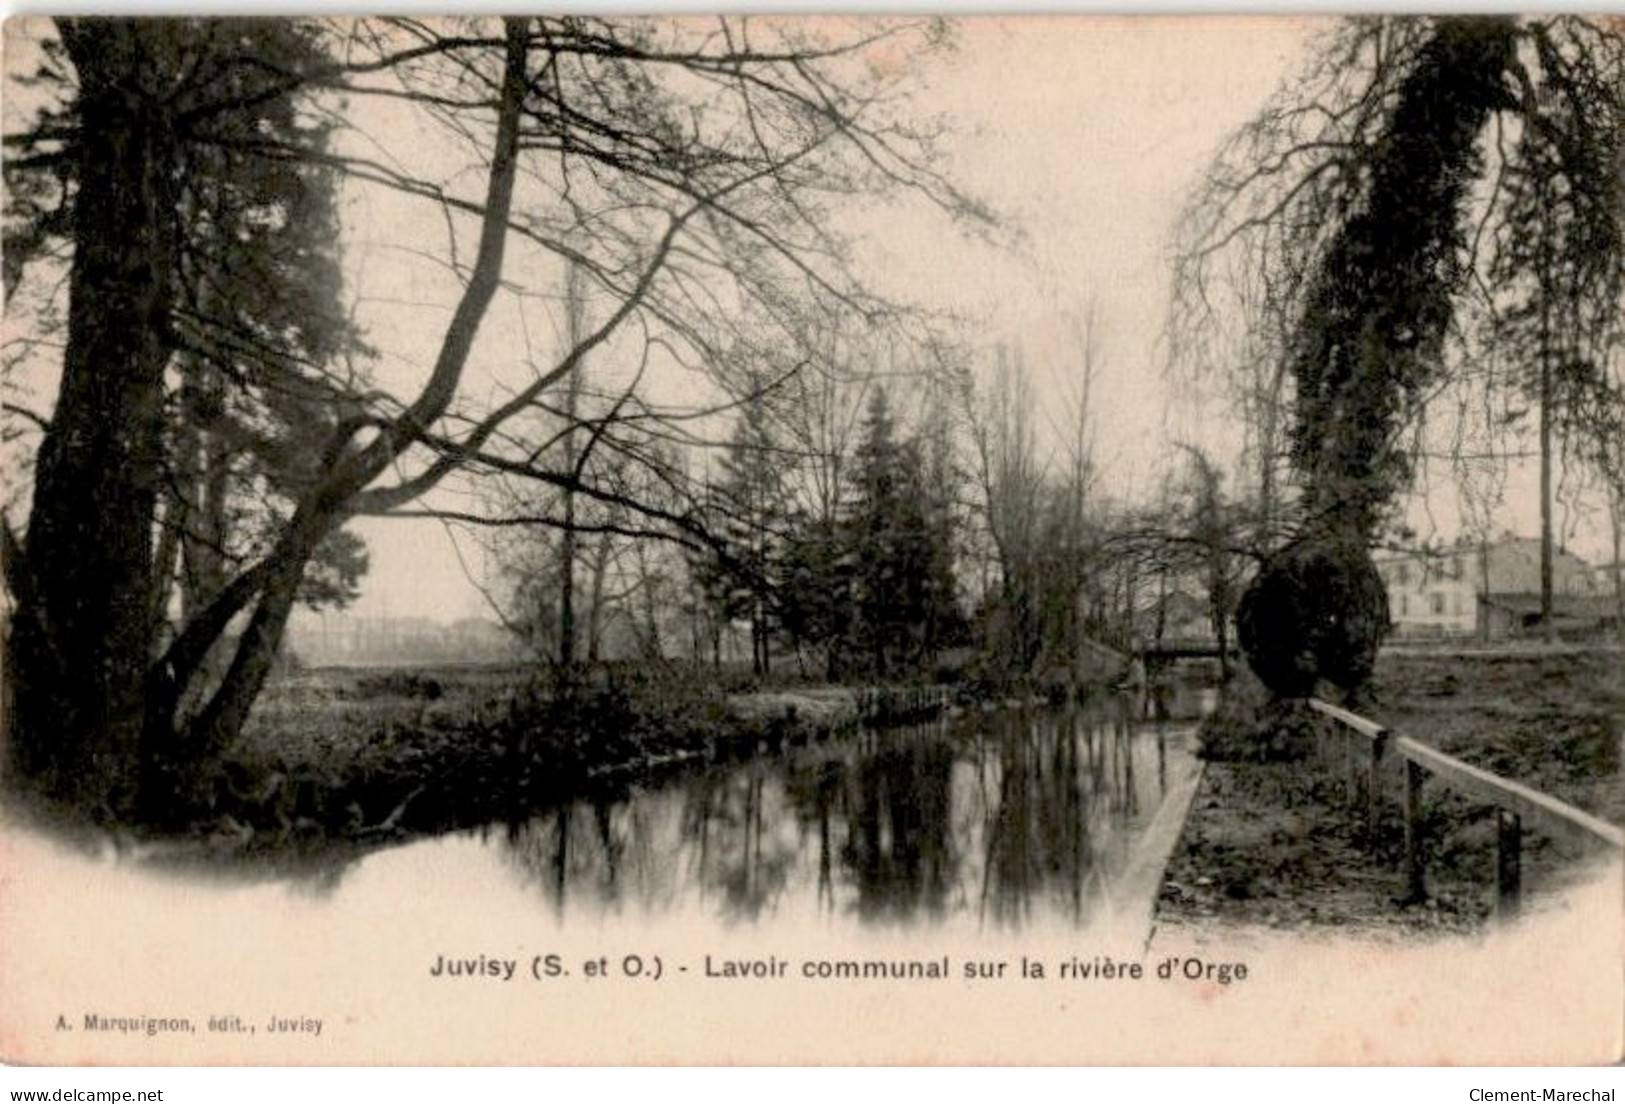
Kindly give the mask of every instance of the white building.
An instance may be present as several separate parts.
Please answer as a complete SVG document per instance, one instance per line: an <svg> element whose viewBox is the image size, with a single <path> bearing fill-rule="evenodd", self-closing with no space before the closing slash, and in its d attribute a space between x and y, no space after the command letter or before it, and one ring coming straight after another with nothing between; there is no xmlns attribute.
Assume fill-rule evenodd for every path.
<svg viewBox="0 0 1625 1104"><path fill-rule="evenodd" d="M1494 636L1509 632L1507 618L1494 616L1495 611L1523 609L1541 590L1541 543L1539 539L1508 536L1493 544L1477 545L1462 542L1447 550L1388 553L1374 558L1388 592L1390 618L1398 637L1467 636L1487 627ZM1553 594L1572 601L1587 599L1599 593L1596 571L1580 558L1562 549L1553 549Z"/></svg>
<svg viewBox="0 0 1625 1104"><path fill-rule="evenodd" d="M1471 635L1477 628L1477 574L1470 549L1440 554L1419 552L1390 554L1376 557L1376 566L1387 588L1390 618L1397 636L1438 636Z"/></svg>

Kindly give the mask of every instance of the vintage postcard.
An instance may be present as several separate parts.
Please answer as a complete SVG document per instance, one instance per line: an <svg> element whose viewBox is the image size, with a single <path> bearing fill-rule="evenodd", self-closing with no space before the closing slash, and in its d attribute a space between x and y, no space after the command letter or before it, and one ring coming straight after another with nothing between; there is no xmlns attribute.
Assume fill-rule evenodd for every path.
<svg viewBox="0 0 1625 1104"><path fill-rule="evenodd" d="M1607 1064L1625 1052L1625 322L1625 26L1595 16L723 16L13 18L4 25L3 752L0 768L0 1060L24 1065L1088 1064Z"/></svg>

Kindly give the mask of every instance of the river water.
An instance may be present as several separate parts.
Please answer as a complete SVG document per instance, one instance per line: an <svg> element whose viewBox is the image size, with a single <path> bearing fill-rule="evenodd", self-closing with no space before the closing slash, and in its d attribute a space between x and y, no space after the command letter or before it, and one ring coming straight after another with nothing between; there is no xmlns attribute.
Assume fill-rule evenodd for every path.
<svg viewBox="0 0 1625 1104"><path fill-rule="evenodd" d="M847 925L997 929L1088 925L1098 917L1148 910L1162 858L1147 851L1172 845L1168 827L1149 833L1171 796L1194 782L1194 720L1211 702L1211 693L1186 689L1147 703L1126 695L1103 695L1071 708L980 711L920 726L877 731L654 785L623 798L573 802L517 823L443 836L368 856L337 884L411 879L415 871L452 870L522 892L563 925L640 918L746 925L789 920L837 929Z"/></svg>
<svg viewBox="0 0 1625 1104"><path fill-rule="evenodd" d="M612 927L773 932L813 929L831 937L1077 931L1145 933L1163 864L1175 841L1199 771L1193 753L1196 721L1213 702L1213 690L1187 687L1145 698L1106 693L1068 707L977 710L919 726L873 730L543 810L521 820L372 848L337 845L225 863L160 846L68 848L40 840L42 869L147 909L167 928L186 915L206 931L224 928L325 932L407 915L584 932Z"/></svg>
<svg viewBox="0 0 1625 1104"><path fill-rule="evenodd" d="M0 832L0 988L17 1055L50 1062L443 1063L671 1061L1270 1061L1283 1053L1345 1061L1501 1060L1617 1051L1618 973L1597 966L1619 961L1619 875L1550 912L1540 927L1513 927L1483 943L1364 949L1286 936L1262 945L1147 935L1158 874L1197 778L1193 732L1205 695L1185 694L1160 714L1127 697L1105 696L1073 709L977 712L939 724L872 733L652 785L615 801L571 803L517 823L347 852L331 844L301 863L180 863L171 849L79 845L25 830ZM89 1033L81 1025L89 1013L187 1019L196 1034ZM1161 977L1162 963L1246 963L1246 985ZM220 1020L261 1025L259 1035L215 1034ZM278 1020L322 1024L320 1033L268 1030ZM1534 991L1560 994L1563 1007L1516 998ZM1124 964L1143 966L1145 981L1125 980Z"/></svg>

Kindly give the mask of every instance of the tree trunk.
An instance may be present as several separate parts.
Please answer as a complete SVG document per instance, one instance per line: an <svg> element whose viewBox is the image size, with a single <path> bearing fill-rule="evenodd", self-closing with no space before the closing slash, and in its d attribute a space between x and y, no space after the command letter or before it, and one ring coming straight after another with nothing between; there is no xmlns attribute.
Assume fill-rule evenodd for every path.
<svg viewBox="0 0 1625 1104"><path fill-rule="evenodd" d="M602 627L603 590L611 548L609 534L601 534L594 547L592 565L592 579L588 617L587 641L589 666L595 666L600 659Z"/></svg>
<svg viewBox="0 0 1625 1104"><path fill-rule="evenodd" d="M180 581L181 623L185 624L212 602L227 582L225 551L230 534L226 509L230 456L223 432L225 401L223 381L200 354L185 351L178 358L181 377L179 423L175 433L175 481L181 502L182 576ZM206 281L191 292L200 311L214 298ZM197 218L194 204L189 203L182 209L184 219Z"/></svg>
<svg viewBox="0 0 1625 1104"><path fill-rule="evenodd" d="M758 676L762 675L761 654L761 639L759 613L753 602L750 612L750 638L753 675Z"/></svg>
<svg viewBox="0 0 1625 1104"><path fill-rule="evenodd" d="M133 810L144 719L143 687L152 646L153 526L163 461L164 371L169 358L167 322L175 295L175 127L161 95L144 83L163 69L154 59L162 26L133 20L98 20L63 24L63 42L79 74L78 159L67 343L57 405L40 447L24 560L31 579L18 601L12 674L16 681L13 743L22 766L38 775L48 790L100 818L118 818Z"/></svg>
<svg viewBox="0 0 1625 1104"><path fill-rule="evenodd" d="M560 566L560 640L559 659L561 668L568 671L575 659L574 571L576 560L576 495L573 482L564 488L564 525L561 539ZM571 263L567 269L565 285L566 341L571 349L580 344L585 332L585 305L583 295L583 275L578 265ZM581 366L578 360L571 368L566 381L564 436L562 441L566 470L579 477L577 451L574 430L578 412L581 377Z"/></svg>
<svg viewBox="0 0 1625 1104"><path fill-rule="evenodd" d="M441 345L429 383L388 432L352 449L347 434L329 443L329 468L299 505L268 559L234 578L153 662L154 520L164 458L164 384L176 287L179 161L171 28L160 21L63 19L58 23L68 56L78 71L76 192L67 344L55 413L39 449L26 547L0 525L0 553L17 603L7 675L13 696L11 753L37 785L95 819L127 821L159 801L173 809L171 790L140 791L160 759L189 768L236 737L268 673L309 558L367 486L442 415L453 397L472 342L500 277L517 154L520 105L526 87L524 23L507 20L507 58L478 257ZM257 594L257 606L223 682L176 747L175 702L229 623Z"/></svg>
<svg viewBox="0 0 1625 1104"><path fill-rule="evenodd" d="M1167 601L1168 597L1167 588L1167 573L1166 566L1159 564L1157 573L1158 585L1158 592L1157 609L1154 630L1154 642L1156 650L1160 651L1163 645L1166 627Z"/></svg>
<svg viewBox="0 0 1625 1104"><path fill-rule="evenodd" d="M290 523L289 531L271 555L269 570L256 608L239 640L222 682L198 717L189 725L180 746L181 758L188 767L207 760L237 737L271 670L308 562L321 542L342 520L328 511L301 510Z"/></svg>
<svg viewBox="0 0 1625 1104"><path fill-rule="evenodd" d="M771 647L770 624L764 604L760 617L761 674L766 676L771 674Z"/></svg>
<svg viewBox="0 0 1625 1104"><path fill-rule="evenodd" d="M567 488L564 493L564 523L560 538L559 591L559 647L558 658L561 669L568 671L574 662L575 629L574 580L576 557L575 496L572 489ZM567 436L566 441L567 458L570 451Z"/></svg>
<svg viewBox="0 0 1625 1104"><path fill-rule="evenodd" d="M164 511L158 525L159 541L151 587L151 638L159 647L168 644L164 637L168 619L169 606L180 561L182 529L184 524L184 507L182 499L172 493L159 496Z"/></svg>
<svg viewBox="0 0 1625 1104"><path fill-rule="evenodd" d="M1617 493L1612 498L1610 511L1612 556L1611 566L1616 624L1616 632L1621 643L1625 645L1625 566L1621 562L1622 541L1625 541L1625 493Z"/></svg>
<svg viewBox="0 0 1625 1104"><path fill-rule="evenodd" d="M637 554L642 590L645 624L644 656L649 659L660 659L665 656L661 637L658 613L658 580L650 571L646 561L643 544L639 542L634 546Z"/></svg>
<svg viewBox="0 0 1625 1104"><path fill-rule="evenodd" d="M181 576L179 580L181 625L188 624L218 596L229 580L225 551L230 537L227 501L231 458L221 414L224 401L220 379L209 379L210 368L193 354L181 355L182 387L181 417L184 423L176 436L176 481L181 503ZM224 664L222 640L205 658L200 674L182 701L183 712L195 705Z"/></svg>
<svg viewBox="0 0 1625 1104"><path fill-rule="evenodd" d="M1554 619L1553 579L1552 484L1552 389L1550 357L1544 335L1540 356L1540 514L1541 522L1540 611L1543 635L1548 644L1556 641L1556 629ZM1543 314L1543 336L1545 331Z"/></svg>
<svg viewBox="0 0 1625 1104"><path fill-rule="evenodd" d="M525 36L522 19L505 19L506 60L486 205L474 268L446 330L429 381L390 431L354 451L339 447L349 439L345 432L324 451L332 457L324 473L304 495L273 549L259 565L235 577L183 633L148 679L145 729L150 740L164 739L167 760L184 775L206 762L237 737L270 672L308 564L321 542L341 525L364 491L449 405L481 323L500 279L516 168L520 106L525 86ZM175 703L234 614L257 595L258 601L220 684L171 750ZM154 764L147 776L165 787L151 791L154 799L167 797L170 778Z"/></svg>
<svg viewBox="0 0 1625 1104"><path fill-rule="evenodd" d="M225 551L229 537L230 523L227 514L231 452L224 435L223 426L216 421L208 426L202 436L202 482L200 487L199 534L193 542L196 564L192 598L194 606L201 606L212 600L225 585L227 578Z"/></svg>
<svg viewBox="0 0 1625 1104"><path fill-rule="evenodd" d="M1137 649L1135 617L1138 593L1138 565L1132 558L1128 564L1124 581L1124 606L1123 610L1124 640L1131 648Z"/></svg>

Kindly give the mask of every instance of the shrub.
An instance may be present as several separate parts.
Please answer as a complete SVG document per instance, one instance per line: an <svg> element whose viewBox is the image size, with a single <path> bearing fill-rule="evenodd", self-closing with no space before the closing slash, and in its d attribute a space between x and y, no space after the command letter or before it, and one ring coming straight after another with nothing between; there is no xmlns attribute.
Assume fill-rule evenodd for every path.
<svg viewBox="0 0 1625 1104"><path fill-rule="evenodd" d="M438 700L444 695L444 687L438 679L415 672L398 671L381 674L364 676L356 680L353 696L360 700L391 697L426 700L431 701Z"/></svg>
<svg viewBox="0 0 1625 1104"><path fill-rule="evenodd" d="M1371 677L1378 647L1390 628L1385 587L1366 549L1351 542L1322 537L1288 546L1269 560L1243 594L1237 612L1238 639L1253 671L1277 698L1303 698L1313 693L1318 679L1324 679L1342 689L1350 700Z"/></svg>
<svg viewBox="0 0 1625 1104"><path fill-rule="evenodd" d="M1301 699L1276 698L1257 679L1242 674L1225 688L1214 711L1203 719L1198 729L1198 757L1206 760L1250 763L1295 762L1306 758L1312 749L1319 717Z"/></svg>

